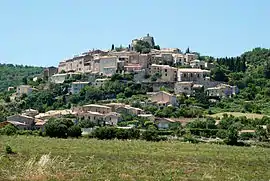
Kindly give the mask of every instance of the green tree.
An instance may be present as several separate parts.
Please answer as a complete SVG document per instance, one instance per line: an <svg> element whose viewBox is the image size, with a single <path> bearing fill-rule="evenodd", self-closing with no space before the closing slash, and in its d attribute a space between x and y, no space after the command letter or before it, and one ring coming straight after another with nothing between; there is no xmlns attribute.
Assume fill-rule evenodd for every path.
<svg viewBox="0 0 270 181"><path fill-rule="evenodd" d="M1 128L1 132L6 135L10 136L11 135L15 135L18 129L16 129L18 128L12 125L13 124L9 124L7 125L3 128Z"/></svg>
<svg viewBox="0 0 270 181"><path fill-rule="evenodd" d="M27 85L28 83L27 77L23 77L22 82L24 85Z"/></svg>
<svg viewBox="0 0 270 181"><path fill-rule="evenodd" d="M190 53L190 51L189 46L186 51L186 55L188 53Z"/></svg>
<svg viewBox="0 0 270 181"><path fill-rule="evenodd" d="M238 132L239 130L233 125L229 127L227 134L227 138L226 143L230 145L237 145L239 137Z"/></svg>
<svg viewBox="0 0 270 181"><path fill-rule="evenodd" d="M69 127L67 131L67 135L71 137L76 137L77 138L81 136L82 130L81 132L81 127L77 125L72 125L74 126Z"/></svg>
<svg viewBox="0 0 270 181"><path fill-rule="evenodd" d="M151 47L149 43L145 41L140 40L138 41L137 42L134 47L135 51L142 53L149 53L151 51Z"/></svg>
<svg viewBox="0 0 270 181"><path fill-rule="evenodd" d="M46 123L45 127L45 131L46 135L51 137L66 138L68 135L68 129L74 125L72 121L68 119L51 119Z"/></svg>

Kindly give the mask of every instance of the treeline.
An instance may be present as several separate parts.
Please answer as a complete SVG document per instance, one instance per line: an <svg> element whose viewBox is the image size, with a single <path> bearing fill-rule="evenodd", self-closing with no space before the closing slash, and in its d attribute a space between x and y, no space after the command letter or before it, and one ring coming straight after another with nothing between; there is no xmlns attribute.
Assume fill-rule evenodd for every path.
<svg viewBox="0 0 270 181"><path fill-rule="evenodd" d="M223 58L217 58L216 61L219 66L225 66L229 71L234 72L245 72L247 68L246 63L246 58L244 57L227 57Z"/></svg>

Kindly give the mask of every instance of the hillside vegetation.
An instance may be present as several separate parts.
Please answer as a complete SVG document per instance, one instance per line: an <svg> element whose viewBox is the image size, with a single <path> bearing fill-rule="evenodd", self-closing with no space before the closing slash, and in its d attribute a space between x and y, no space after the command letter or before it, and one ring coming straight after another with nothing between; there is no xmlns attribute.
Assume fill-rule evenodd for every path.
<svg viewBox="0 0 270 181"><path fill-rule="evenodd" d="M29 66L18 65L8 64L0 64L0 92L5 90L10 86L16 86L24 83L23 80L23 78L30 77L34 77L34 76L39 74L42 72L43 68L39 67Z"/></svg>
<svg viewBox="0 0 270 181"><path fill-rule="evenodd" d="M220 145L200 144L190 144L178 142L148 142L135 140L131 141L121 141L117 140L105 141L90 139L56 139L40 137L33 137L18 136L14 137L0 136L0 180L104 180L189 180L269 180L270 176L269 168L270 166L270 149L246 147L236 147ZM5 155L4 148L7 144L17 153Z"/></svg>
<svg viewBox="0 0 270 181"><path fill-rule="evenodd" d="M240 93L232 98L223 99L216 104L210 106L210 111L215 113L220 112L234 112L259 113L270 114L270 108L269 110L270 102L270 49L260 48L256 48L250 51L244 53L239 57L229 57L221 58L217 59L216 63L217 67L211 71L213 79L220 81L225 81L232 85L237 85L240 90Z"/></svg>

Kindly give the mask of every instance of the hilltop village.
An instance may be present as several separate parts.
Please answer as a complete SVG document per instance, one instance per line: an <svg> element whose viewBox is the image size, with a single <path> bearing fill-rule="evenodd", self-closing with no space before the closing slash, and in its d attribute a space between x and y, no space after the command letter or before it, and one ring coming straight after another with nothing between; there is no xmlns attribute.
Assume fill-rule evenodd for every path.
<svg viewBox="0 0 270 181"><path fill-rule="evenodd" d="M181 103L177 97L181 95L189 97L195 96L196 93L202 93L207 96L210 101L214 102L225 97L231 97L238 93L238 88L224 83L220 81L214 81L210 79L210 72L215 66L214 62L201 60L198 53L190 51L189 48L184 52L177 48L161 48L155 44L154 38L148 34L141 38L132 40L128 47L115 47L113 44L110 50L93 50L84 52L69 59L60 61L58 67L48 67L44 69L42 76L32 78L34 82L39 81L47 82L47 84L61 85L65 84L66 96L79 95L88 87L93 87L99 89L103 89L107 82L116 80L125 86L129 84L140 85L140 89L147 87L143 100L134 100L139 106L131 102L125 101L125 97L123 91L117 94L111 93L94 104L87 104L83 105L77 104L68 105L69 109L54 110L54 109L47 110L41 112L30 107L22 113L7 117L7 122L15 125L23 129L44 129L44 126L50 118L57 118L71 115L78 120L83 119L87 119L96 124L102 122L106 125L117 126L123 121L123 114L129 114L134 116L152 121L160 129L165 129L169 128L170 123L179 122L186 124L190 119L183 117L173 119L162 115L154 115L148 110L143 109L144 106L154 106L157 110L168 107L179 107ZM15 97L24 97L34 92L40 91L38 87L34 87L30 85L21 85L16 88ZM9 87L9 91L13 91L14 87ZM121 125L128 125L122 123Z"/></svg>

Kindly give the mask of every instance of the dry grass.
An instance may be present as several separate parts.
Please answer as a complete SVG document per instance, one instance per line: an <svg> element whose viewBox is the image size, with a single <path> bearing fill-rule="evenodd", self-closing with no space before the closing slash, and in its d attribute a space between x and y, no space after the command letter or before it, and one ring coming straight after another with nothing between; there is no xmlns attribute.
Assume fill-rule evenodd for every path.
<svg viewBox="0 0 270 181"><path fill-rule="evenodd" d="M14 137L0 136L0 180L108 180L112 181L121 180L195 180L270 180L270 149L260 148L250 148L203 144L192 144L176 142L161 142L157 143L141 141L121 141L115 140L107 141L103 141L92 139L54 139L39 137L32 137L20 136ZM4 152L4 145L9 145L18 153L13 155L6 155Z"/></svg>
<svg viewBox="0 0 270 181"><path fill-rule="evenodd" d="M266 115L262 114L249 113L233 112L221 112L223 113L219 113L211 115L210 116L214 118L218 117L221 118L223 117L223 114L232 115L236 117L245 116L248 118L254 119L256 118L260 119L264 116Z"/></svg>

